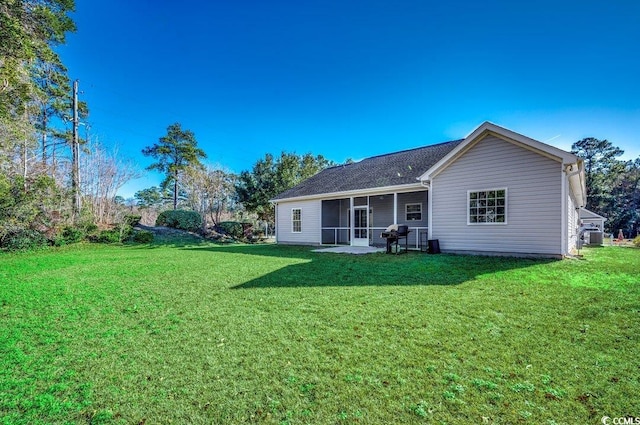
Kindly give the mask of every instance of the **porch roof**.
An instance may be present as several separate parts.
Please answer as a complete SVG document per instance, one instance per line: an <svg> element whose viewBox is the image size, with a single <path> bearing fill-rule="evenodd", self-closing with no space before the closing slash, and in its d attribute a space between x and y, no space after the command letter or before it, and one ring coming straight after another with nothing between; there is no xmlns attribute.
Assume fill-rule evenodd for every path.
<svg viewBox="0 0 640 425"><path fill-rule="evenodd" d="M273 201L286 199L333 193L372 189L382 187L400 186L417 183L419 177L457 146L463 139L367 158L355 163L336 166L328 168L311 177L292 188L276 196Z"/></svg>

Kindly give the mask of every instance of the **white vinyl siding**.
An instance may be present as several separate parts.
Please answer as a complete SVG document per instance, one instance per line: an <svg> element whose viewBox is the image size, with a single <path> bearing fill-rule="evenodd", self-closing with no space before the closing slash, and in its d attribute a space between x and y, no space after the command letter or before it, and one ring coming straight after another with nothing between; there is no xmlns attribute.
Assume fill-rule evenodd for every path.
<svg viewBox="0 0 640 425"><path fill-rule="evenodd" d="M309 200L303 201L279 202L276 207L277 211L276 215L277 239L278 243L299 244L320 244L320 226L321 204L321 200ZM300 231L294 231L294 210L300 210Z"/></svg>
<svg viewBox="0 0 640 425"><path fill-rule="evenodd" d="M302 231L302 209L300 208L292 208L291 213L292 232L295 233L301 233Z"/></svg>
<svg viewBox="0 0 640 425"><path fill-rule="evenodd" d="M493 136L487 136L453 162L431 181L432 208L431 237L439 240L441 249L445 251L457 251L555 255L561 255L562 221L562 193L561 180L562 166L560 162ZM486 188L508 188L507 224L502 225L478 226L467 225L468 215L468 192Z"/></svg>
<svg viewBox="0 0 640 425"><path fill-rule="evenodd" d="M567 243L568 241L567 253L570 254L576 250L579 236L579 213L576 209L576 204L573 197L570 193L567 196L567 222L568 224L567 229L568 235Z"/></svg>

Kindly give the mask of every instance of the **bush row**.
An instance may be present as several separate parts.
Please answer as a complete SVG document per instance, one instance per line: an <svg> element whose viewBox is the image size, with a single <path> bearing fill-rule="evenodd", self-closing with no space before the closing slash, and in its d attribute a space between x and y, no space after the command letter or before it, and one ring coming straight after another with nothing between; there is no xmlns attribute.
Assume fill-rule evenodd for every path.
<svg viewBox="0 0 640 425"><path fill-rule="evenodd" d="M156 220L156 226L162 226L169 227L192 232L197 232L201 230L202 224L202 218L198 212L186 210L168 210L160 213Z"/></svg>
<svg viewBox="0 0 640 425"><path fill-rule="evenodd" d="M264 237L264 232L260 229L253 226L253 223L247 222L242 222L229 221L225 222L222 222L217 225L215 229L218 233L249 242L255 242Z"/></svg>
<svg viewBox="0 0 640 425"><path fill-rule="evenodd" d="M11 251L19 251L40 249L49 246L62 246L83 241L87 241L99 243L119 243L124 242L149 243L153 242L153 233L148 231L133 229L139 222L141 217L136 215L127 215L115 229L109 229L100 231L94 223L87 223L76 226L66 226L53 235L47 235L32 229L17 229L5 232L0 239L0 250Z"/></svg>

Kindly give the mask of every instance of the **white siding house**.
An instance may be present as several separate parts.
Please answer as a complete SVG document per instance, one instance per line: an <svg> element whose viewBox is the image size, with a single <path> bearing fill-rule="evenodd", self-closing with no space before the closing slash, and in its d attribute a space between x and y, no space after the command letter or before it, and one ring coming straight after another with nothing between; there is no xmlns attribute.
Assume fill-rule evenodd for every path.
<svg viewBox="0 0 640 425"><path fill-rule="evenodd" d="M439 239L441 250L461 252L468 251L474 252L556 254L560 247L559 238L562 231L562 163L493 136L485 138L463 154L449 166L431 180L432 203L436 206L432 212L431 239ZM492 222L470 223L469 218L469 192L485 192L504 189L506 197L505 203L506 216L504 222Z"/></svg>
<svg viewBox="0 0 640 425"><path fill-rule="evenodd" d="M285 203L279 205L276 211L276 238L279 243L306 245L305 244L317 245L321 244L320 231L320 210L321 204L320 200L304 200ZM297 214L296 219L294 221L294 214Z"/></svg>
<svg viewBox="0 0 640 425"><path fill-rule="evenodd" d="M411 230L410 245L419 249L427 239L437 239L443 252L530 256L561 257L572 253L577 243L579 223L579 210L586 202L583 161L577 156L490 123L484 123L464 139L365 159L358 163L334 167L323 171L275 198L278 243L321 244L381 245L380 232L390 224L407 224Z"/></svg>

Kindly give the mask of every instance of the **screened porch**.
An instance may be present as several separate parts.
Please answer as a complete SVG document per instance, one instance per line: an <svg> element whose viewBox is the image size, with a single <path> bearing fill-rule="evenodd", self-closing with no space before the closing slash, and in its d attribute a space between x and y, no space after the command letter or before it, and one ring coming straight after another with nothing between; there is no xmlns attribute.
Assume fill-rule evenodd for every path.
<svg viewBox="0 0 640 425"><path fill-rule="evenodd" d="M322 244L331 245L376 246L385 246L386 241L380 234L391 224L405 224L409 226L408 244L410 249L419 249L421 234L424 243L428 229L428 191L419 191L334 199L322 201L321 214L321 230Z"/></svg>

